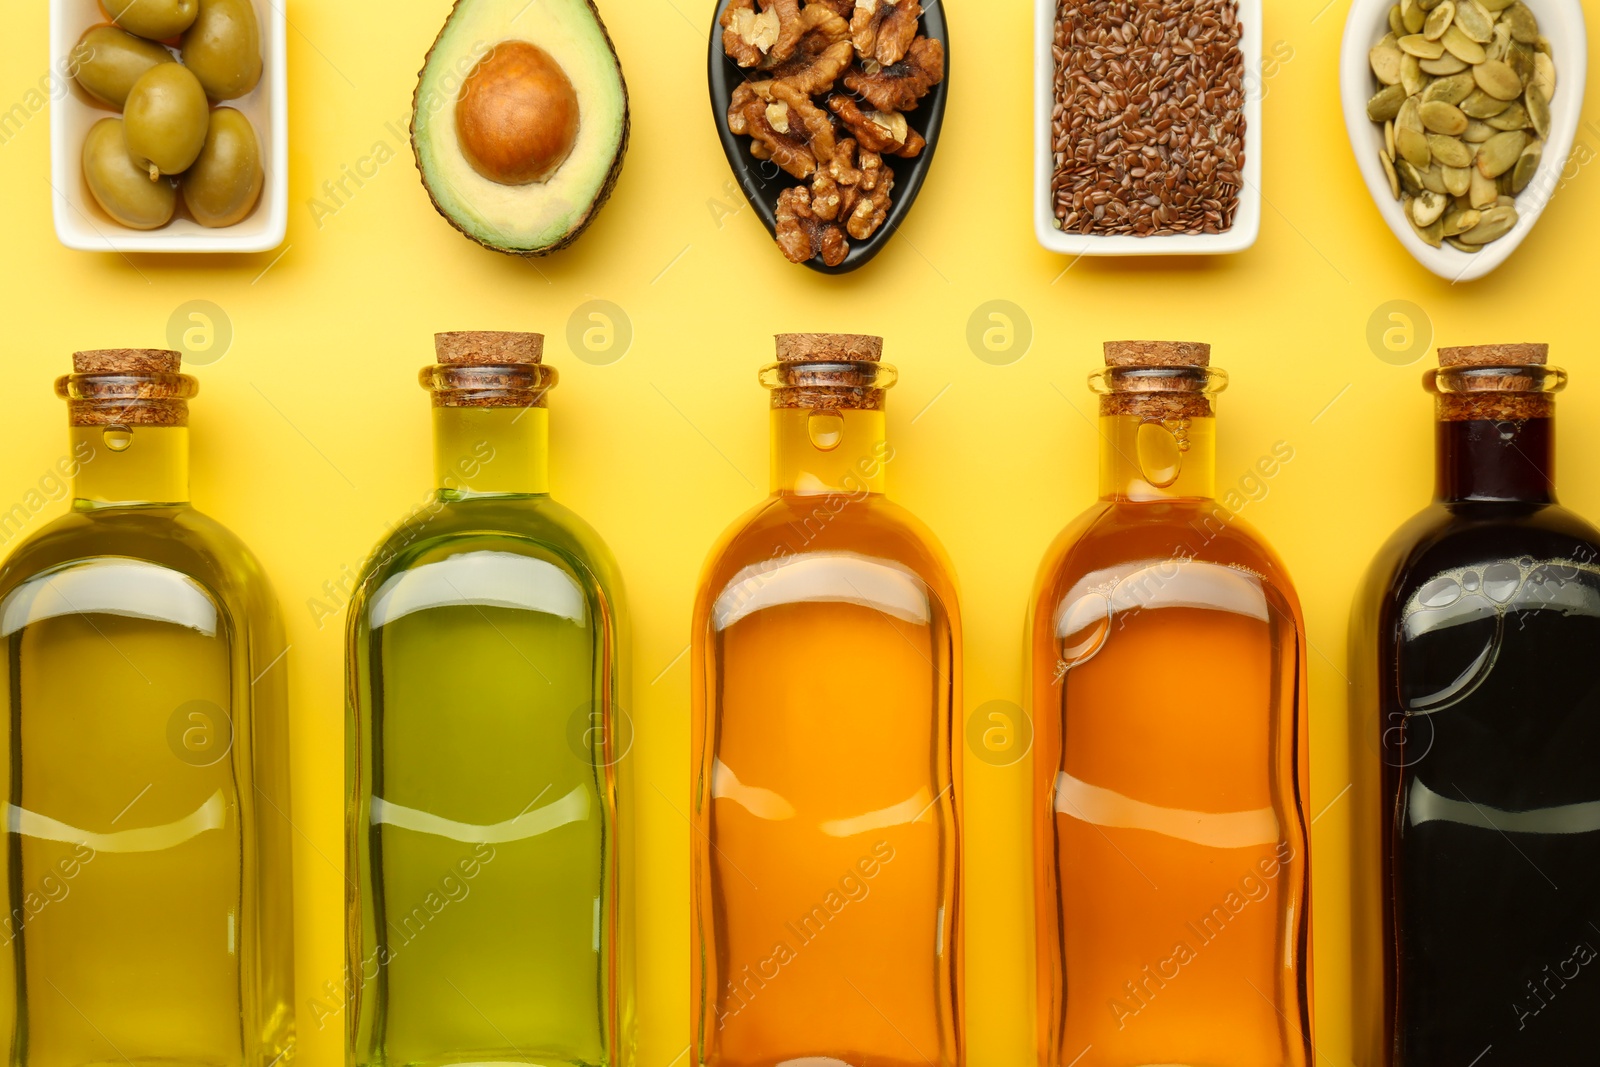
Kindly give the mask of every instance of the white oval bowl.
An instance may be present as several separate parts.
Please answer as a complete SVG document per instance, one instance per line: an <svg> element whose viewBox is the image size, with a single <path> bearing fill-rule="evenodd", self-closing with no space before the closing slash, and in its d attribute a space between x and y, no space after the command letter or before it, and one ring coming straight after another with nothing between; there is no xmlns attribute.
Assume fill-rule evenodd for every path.
<svg viewBox="0 0 1600 1067"><path fill-rule="evenodd" d="M1586 26L1580 0L1522 0L1539 20L1541 32L1550 40L1557 81L1551 127L1540 166L1528 188L1516 197L1519 221L1509 234L1472 255L1447 246L1436 250L1418 237L1405 216L1402 203L1394 198L1379 157L1384 147L1384 128L1367 117L1366 105L1379 86L1369 64L1369 51L1389 31L1388 13L1395 0L1353 0L1344 35L1340 69L1341 93L1347 130L1360 170L1377 209L1397 239L1416 260L1433 273L1454 283L1484 278L1505 262L1527 237L1562 184L1578 128L1587 75Z"/></svg>

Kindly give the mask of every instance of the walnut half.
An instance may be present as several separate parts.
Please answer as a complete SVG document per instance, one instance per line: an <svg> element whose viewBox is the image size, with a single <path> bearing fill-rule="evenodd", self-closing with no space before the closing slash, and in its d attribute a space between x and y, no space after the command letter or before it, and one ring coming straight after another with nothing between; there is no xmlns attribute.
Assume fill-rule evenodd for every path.
<svg viewBox="0 0 1600 1067"><path fill-rule="evenodd" d="M803 263L818 257L828 266L839 266L849 253L849 244L842 229L838 225L818 219L812 209L812 193L806 186L796 186L784 190L779 196L776 211L776 236L779 247L790 262Z"/></svg>
<svg viewBox="0 0 1600 1067"><path fill-rule="evenodd" d="M926 146L926 141L916 130L912 129L903 114L896 112L863 111L853 98L835 93L826 103L864 150L908 158L918 156Z"/></svg>
<svg viewBox="0 0 1600 1067"><path fill-rule="evenodd" d="M809 95L784 82L774 82L770 89L770 102L752 92L743 112L743 124L753 139L752 154L759 145L767 154L757 157L770 159L795 178L807 179L831 158L835 148L835 126L831 116L813 103Z"/></svg>
<svg viewBox="0 0 1600 1067"><path fill-rule="evenodd" d="M922 10L919 0L857 0L851 21L851 30L856 53L864 60L872 60L885 67L900 62L916 35Z"/></svg>
<svg viewBox="0 0 1600 1067"><path fill-rule="evenodd" d="M943 80L945 72L945 57L943 43L935 39L920 37L911 46L901 61L872 70L853 69L844 76L845 87L865 98L875 109L884 112L901 112L913 110L934 86Z"/></svg>
<svg viewBox="0 0 1600 1067"><path fill-rule="evenodd" d="M780 62L793 54L803 32L799 0L761 0L761 9L757 11L754 0L734 0L718 20L723 29L723 46L725 51L740 67L749 68L765 62Z"/></svg>

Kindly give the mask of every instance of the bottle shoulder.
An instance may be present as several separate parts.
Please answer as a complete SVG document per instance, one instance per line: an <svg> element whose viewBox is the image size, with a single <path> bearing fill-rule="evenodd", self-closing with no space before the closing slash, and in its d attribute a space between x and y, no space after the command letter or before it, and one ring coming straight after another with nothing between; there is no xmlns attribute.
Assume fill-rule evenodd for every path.
<svg viewBox="0 0 1600 1067"><path fill-rule="evenodd" d="M226 526L196 509L186 506L153 508L108 508L72 511L48 523L16 548L0 567L0 600L29 580L89 560L112 558L151 564L189 577L216 595L226 605L253 617L276 620L278 608L263 567L248 546Z"/></svg>
<svg viewBox="0 0 1600 1067"><path fill-rule="evenodd" d="M943 547L930 529L908 510L878 494L851 497L843 493L828 495L774 494L742 516L726 530L710 554L702 571L699 610L707 610L717 595L754 569L771 569L789 562L832 556L853 556L886 563L912 573L933 591L952 616L956 613L957 593L953 569Z"/></svg>
<svg viewBox="0 0 1600 1067"><path fill-rule="evenodd" d="M1185 566L1191 563L1207 564L1251 574L1292 609L1298 611L1298 598L1286 567L1267 541L1244 519L1212 500L1157 502L1128 502L1099 500L1059 533L1044 556L1035 585L1035 602L1056 601L1099 574L1108 581L1138 571Z"/></svg>
<svg viewBox="0 0 1600 1067"><path fill-rule="evenodd" d="M365 597L400 573L468 552L498 553L507 556L536 558L564 570L582 584L595 586L612 604L620 606L623 594L620 569L609 547L594 528L570 509L546 496L465 498L452 500L434 496L401 520L376 547L364 565L358 583L357 597Z"/></svg>

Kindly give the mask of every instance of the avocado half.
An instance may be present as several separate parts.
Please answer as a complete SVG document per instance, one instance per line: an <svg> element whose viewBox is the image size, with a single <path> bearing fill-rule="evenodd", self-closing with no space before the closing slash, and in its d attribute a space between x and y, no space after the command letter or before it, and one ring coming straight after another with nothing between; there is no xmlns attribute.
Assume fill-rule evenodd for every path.
<svg viewBox="0 0 1600 1067"><path fill-rule="evenodd" d="M629 139L630 119L627 90L618 58L594 0L457 0L423 65L413 102L412 145L424 186L440 214L467 237L492 250L519 256L541 256L567 247L583 233L610 196L620 174Z"/></svg>

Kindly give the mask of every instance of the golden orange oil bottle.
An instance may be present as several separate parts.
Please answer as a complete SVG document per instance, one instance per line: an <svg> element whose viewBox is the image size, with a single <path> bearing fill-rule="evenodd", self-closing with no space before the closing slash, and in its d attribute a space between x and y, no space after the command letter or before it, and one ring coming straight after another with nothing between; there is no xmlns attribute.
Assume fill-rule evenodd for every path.
<svg viewBox="0 0 1600 1067"><path fill-rule="evenodd" d="M1205 345L1132 342L1107 345L1107 368L1090 380L1100 396L1101 499L1057 537L1041 568L1031 613L1030 686L1035 733L1036 882L1039 1045L1041 1067L1216 1067L1311 1067L1310 1037L1305 632L1298 600L1279 560L1256 534L1214 500L1215 396L1227 383ZM1282 463L1286 445L1261 462Z"/></svg>
<svg viewBox="0 0 1600 1067"><path fill-rule="evenodd" d="M942 552L920 523L884 497L885 474L895 455L887 440L884 400L897 372L881 362L880 339L845 335L784 335L761 380L772 392L772 494L726 534L706 565L693 624L694 759L692 860L693 1060L714 1067L960 1065L963 1061L958 844L959 774L951 739L960 675L960 631L953 579Z"/></svg>
<svg viewBox="0 0 1600 1067"><path fill-rule="evenodd" d="M292 937L285 642L273 596L256 560L234 536L188 504L188 400L196 391L176 352L81 352L57 390L70 402L72 511L29 537L0 568L0 631L6 642L0 685L6 695L4 785L9 813L4 864L6 903L3 1019L13 1067L82 1067L93 1064L183 1067L266 1067L293 1046Z"/></svg>

